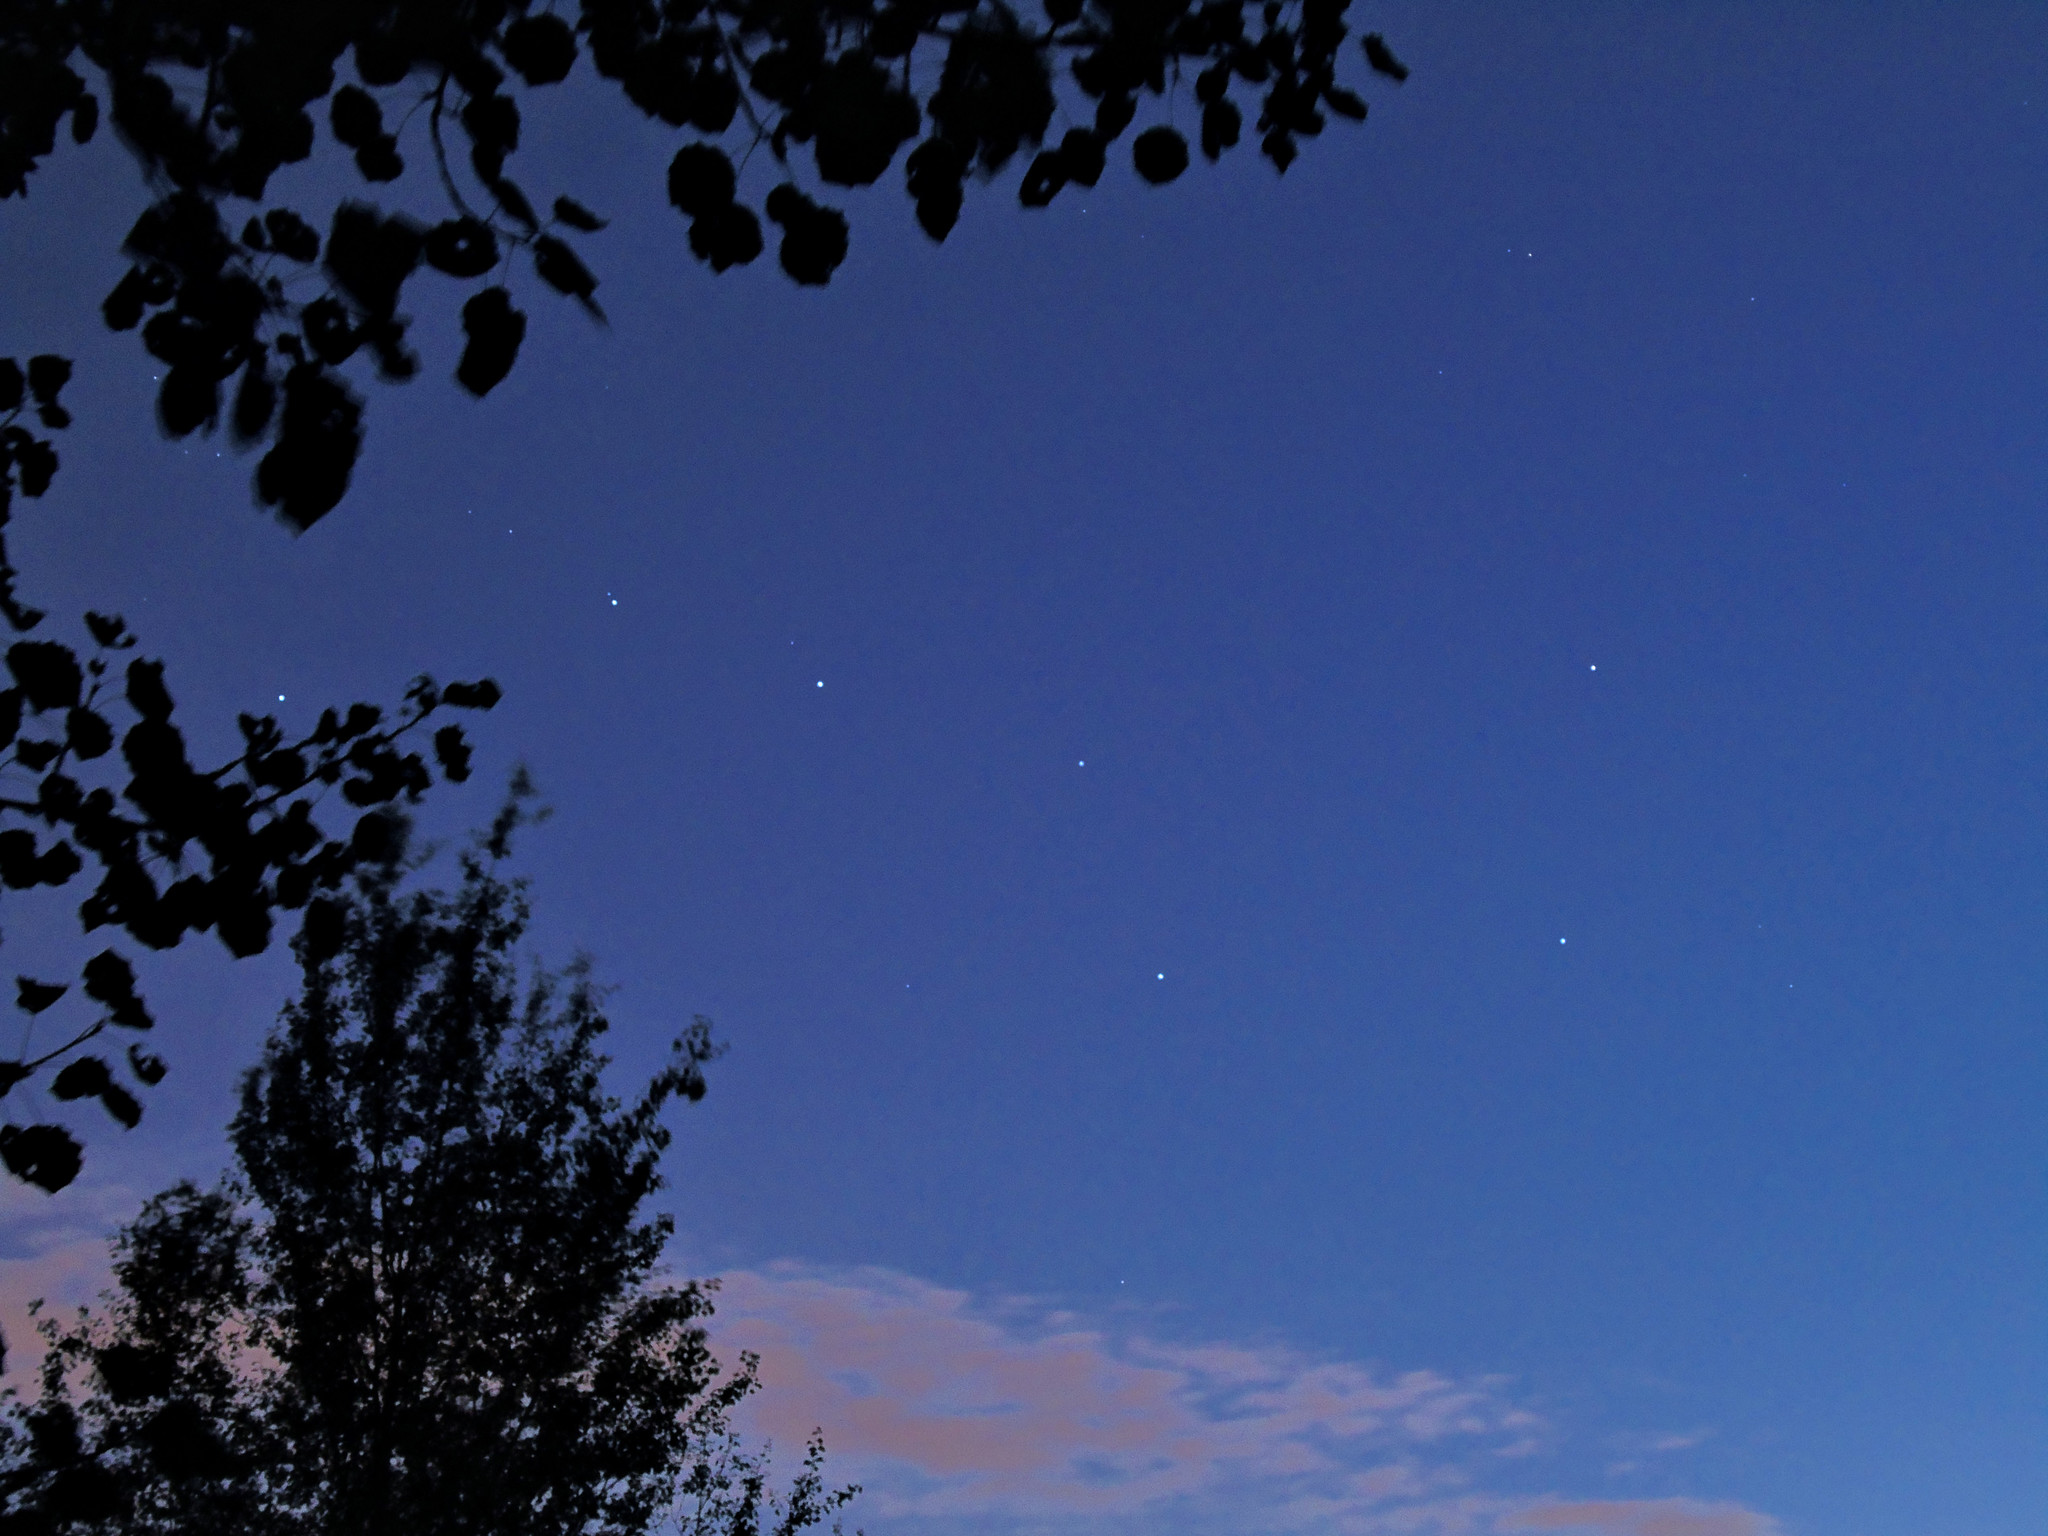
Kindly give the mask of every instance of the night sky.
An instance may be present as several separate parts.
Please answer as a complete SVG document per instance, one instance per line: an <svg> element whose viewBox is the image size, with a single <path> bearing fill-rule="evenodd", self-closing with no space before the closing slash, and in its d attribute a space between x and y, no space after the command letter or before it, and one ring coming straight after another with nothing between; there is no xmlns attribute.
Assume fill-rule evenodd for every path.
<svg viewBox="0 0 2048 1536"><path fill-rule="evenodd" d="M0 351L78 357L59 482L11 531L33 602L124 612L201 732L258 708L304 727L325 703L396 698L414 672L500 679L471 787L433 793L425 823L445 835L484 820L521 759L558 812L524 842L540 958L590 951L610 981L622 1089L700 1011L732 1046L671 1154L677 1273L727 1275L721 1340L765 1351L760 1429L788 1453L820 1422L868 1532L1598 1532L1605 1536L2032 1536L2048 1526L2044 1070L2048 417L2048 8L1815 4L1353 7L1415 70L1278 177L1249 151L1153 190L1122 167L1038 213L984 188L943 248L917 231L895 177L852 203L854 253L827 290L797 290L768 262L714 279L659 194L670 141L580 72L522 153L524 181L614 217L587 245L610 329L524 279L535 324L519 368L482 404L453 386L455 286L415 280L423 377L371 392L367 453L343 508L296 541L250 504L247 459L157 437L142 347L96 328L141 191L117 144L65 150L0 220ZM134 1133L95 1128L87 1179L56 1199L6 1186L9 1338L28 1286L88 1295L103 1231L174 1174L212 1176L233 1086L290 984L284 956L231 966L202 938L151 972L172 1072ZM10 968L28 968L35 928L9 918Z"/></svg>

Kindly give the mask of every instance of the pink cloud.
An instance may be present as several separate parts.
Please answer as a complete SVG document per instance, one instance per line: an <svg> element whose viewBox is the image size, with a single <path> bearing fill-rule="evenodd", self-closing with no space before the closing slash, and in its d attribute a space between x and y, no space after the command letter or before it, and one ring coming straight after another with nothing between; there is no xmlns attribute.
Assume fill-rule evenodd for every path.
<svg viewBox="0 0 2048 1536"><path fill-rule="evenodd" d="M1775 1536L1771 1521L1738 1508L1667 1501L1581 1505L1491 1492L1484 1484L1551 1443L1549 1427L1497 1378L1460 1379L1427 1369L1388 1373L1360 1363L1318 1359L1280 1345L1178 1343L1102 1327L1012 1301L992 1304L888 1270L827 1273L787 1264L725 1276L714 1335L723 1350L758 1352L764 1384L754 1425L787 1445L822 1427L836 1466L868 1487L861 1518L945 1519L950 1526L1116 1528L1168 1518L1199 1529L1467 1536L1579 1526L1603 1536Z"/></svg>
<svg viewBox="0 0 2048 1536"><path fill-rule="evenodd" d="M1520 1512L1504 1523L1503 1530L1565 1531L1600 1536L1779 1536L1780 1526L1768 1517L1732 1504L1709 1504L1683 1499L1548 1503Z"/></svg>

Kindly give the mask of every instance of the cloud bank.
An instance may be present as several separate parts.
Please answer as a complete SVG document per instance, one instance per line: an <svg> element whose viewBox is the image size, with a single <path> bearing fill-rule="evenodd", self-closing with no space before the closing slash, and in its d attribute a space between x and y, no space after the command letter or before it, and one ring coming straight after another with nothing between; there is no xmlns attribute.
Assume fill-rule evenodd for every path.
<svg viewBox="0 0 2048 1536"><path fill-rule="evenodd" d="M725 1275L714 1336L724 1350L758 1352L766 1385L755 1407L755 1427L789 1446L822 1427L838 1474L864 1483L858 1518L873 1531L943 1524L950 1530L1099 1532L1149 1530L1471 1536L1543 1531L1593 1536L1781 1536L1773 1520L1737 1506L1670 1499L1591 1501L1503 1490L1552 1439L1542 1417L1514 1401L1503 1378L1455 1379L1427 1370L1387 1374L1357 1363L1316 1359L1279 1345L1174 1343L1105 1329L1018 1302L992 1304L891 1271L828 1273L788 1264Z"/></svg>

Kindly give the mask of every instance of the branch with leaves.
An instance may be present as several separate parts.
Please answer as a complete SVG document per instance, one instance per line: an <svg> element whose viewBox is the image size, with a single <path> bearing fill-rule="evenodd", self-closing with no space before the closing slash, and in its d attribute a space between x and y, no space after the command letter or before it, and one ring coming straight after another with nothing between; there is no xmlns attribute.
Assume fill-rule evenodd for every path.
<svg viewBox="0 0 2048 1536"><path fill-rule="evenodd" d="M340 908L333 896L361 861L386 858L396 833L394 810L418 801L436 777L457 783L469 778L471 746L447 710L489 710L500 698L496 683L414 681L394 716L367 702L325 711L310 732L291 738L273 716L240 715L241 753L209 769L192 766L161 662L130 656L137 643L120 618L87 613L90 648L24 638L7 647L0 706L0 888L12 894L63 888L94 865L99 880L76 910L84 932L116 928L150 950L173 949L189 933L211 931L234 957L268 949L280 914L298 914L302 942L321 955L340 943ZM109 946L84 963L77 982L87 1015L51 1043L34 1039L43 1017L71 992L71 984L17 976L16 1003L29 1020L14 1057L0 1057L0 1098L51 1069L49 1091L58 1100L96 1099L123 1127L134 1127L143 1110L129 1084L152 1086L165 1074L162 1059L133 1043L117 1057L79 1052L110 1030L143 1032L154 1026L129 959ZM70 371L61 359L39 355L24 369L0 358L0 532L14 491L40 497L59 465L53 446L21 423L31 401L41 426L56 431L70 422L57 397ZM76 1178L83 1154L75 1137L60 1124L0 1125L0 1161L15 1177L53 1192ZM16 631L35 629L45 616L13 598L14 574L0 542L0 601ZM347 825L331 834L318 819L338 795ZM431 723L431 758L409 746Z"/></svg>
<svg viewBox="0 0 2048 1536"><path fill-rule="evenodd" d="M513 367L527 328L510 284L522 253L539 281L602 319L595 276L571 242L604 222L566 193L545 214L506 168L521 141L523 94L564 82L582 57L636 109L686 135L667 172L667 200L687 220L689 248L717 273L754 261L765 251L762 216L780 229L779 264L799 284L825 284L848 255L849 225L821 189L874 184L903 156L906 189L924 232L942 242L961 216L968 180L988 181L1030 152L1017 192L1025 207L1045 207L1068 185L1094 186L1147 99L1158 108L1130 140L1133 168L1152 185L1175 181L1191 158L1176 112L1197 120L1200 150L1213 162L1242 141L1249 112L1261 154L1283 173L1330 118L1364 120L1367 102L1339 77L1350 0L1047 0L1040 23L992 0L583 0L573 18L522 0L308 0L220 5L214 0L19 0L0 16L0 197L20 195L66 121L80 144L96 133L103 88L113 120L156 195L125 240L132 265L102 306L110 327L135 330L162 364L158 419L172 437L225 426L238 445L269 445L254 475L257 499L301 530L339 504L362 447L362 398L340 370L360 353L388 383L417 374L400 299L422 266L473 287L460 310L466 339L455 377L472 395L487 395ZM274 173L315 153L320 102L328 134L372 186L404 183L423 147L449 216L431 224L351 198L323 218L265 201ZM1361 39L1366 67L1398 82L1408 73L1380 36ZM757 164L774 184L756 202L741 180Z"/></svg>

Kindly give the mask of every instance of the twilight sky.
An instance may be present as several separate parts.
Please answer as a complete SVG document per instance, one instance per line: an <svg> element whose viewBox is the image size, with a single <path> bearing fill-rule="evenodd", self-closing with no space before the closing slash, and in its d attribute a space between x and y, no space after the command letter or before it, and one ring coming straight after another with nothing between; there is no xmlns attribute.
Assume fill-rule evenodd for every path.
<svg viewBox="0 0 2048 1536"><path fill-rule="evenodd" d="M371 394L369 446L350 501L298 541L250 509L245 460L156 438L141 347L93 329L138 193L113 144L66 152L0 219L0 352L78 356L63 475L14 533L32 601L126 612L195 723L397 694L414 671L501 679L473 787L434 796L435 827L478 822L522 757L559 810L525 845L545 958L588 948L611 980L622 1070L649 1067L675 1021L706 1012L732 1046L673 1154L680 1272L726 1274L725 1341L766 1354L761 1426L787 1448L821 1421L868 1532L1587 1532L1610 1536L2034 1536L2048 1521L2043 919L2048 910L2046 601L2048 11L2034 5L1374 5L1353 20L1386 33L1416 72L1278 179L1248 153L1157 192L1123 169L1035 214L987 190L943 249L918 234L895 182L854 204L854 255L823 293L760 268L713 279L659 195L669 140L573 91L525 178L615 217L588 246L612 329L537 291L527 356L488 403L458 394L447 294L422 307L423 378ZM206 939L155 968L172 1075L136 1133L95 1135L87 1180L55 1201L6 1186L0 1291L89 1295L104 1229L172 1175L216 1170L230 1091L288 985L280 957L229 967Z"/></svg>

